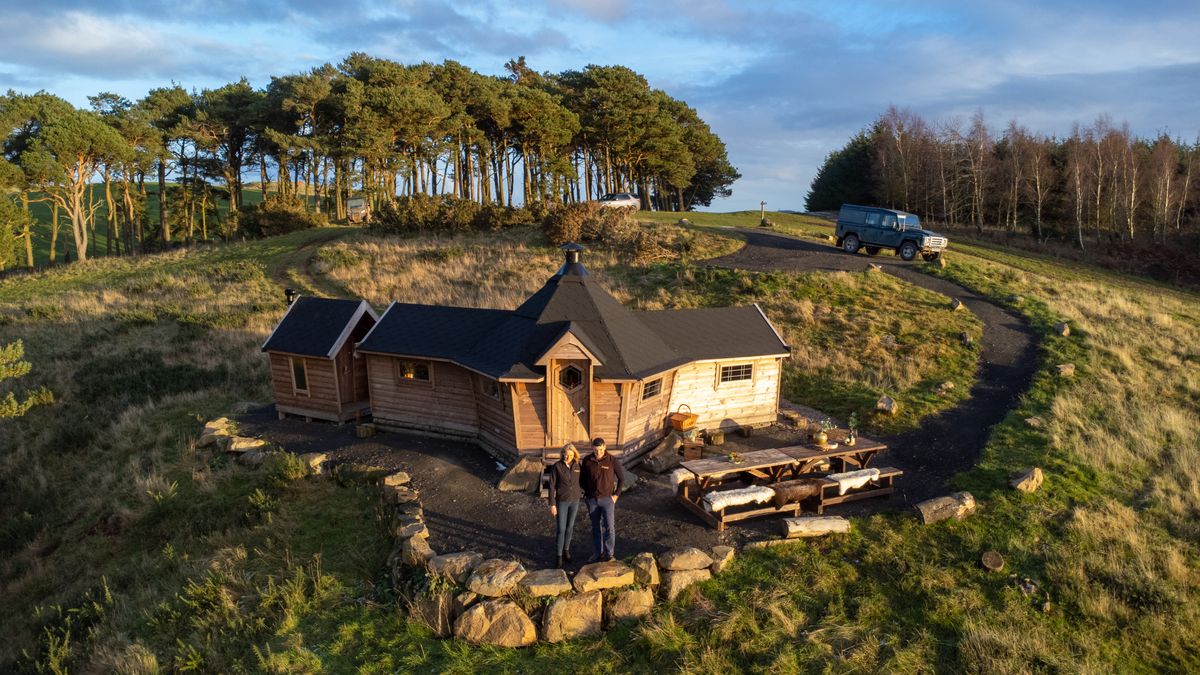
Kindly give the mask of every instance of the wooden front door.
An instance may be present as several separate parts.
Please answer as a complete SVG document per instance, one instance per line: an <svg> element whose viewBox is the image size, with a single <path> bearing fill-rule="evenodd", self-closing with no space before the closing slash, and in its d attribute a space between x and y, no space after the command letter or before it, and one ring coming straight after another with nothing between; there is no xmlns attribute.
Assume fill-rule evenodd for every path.
<svg viewBox="0 0 1200 675"><path fill-rule="evenodd" d="M590 362L586 360L557 360L552 362L551 375L548 379L548 387L550 391L551 411L550 441L553 447L560 447L569 442L578 444L590 442L589 426L590 412Z"/></svg>

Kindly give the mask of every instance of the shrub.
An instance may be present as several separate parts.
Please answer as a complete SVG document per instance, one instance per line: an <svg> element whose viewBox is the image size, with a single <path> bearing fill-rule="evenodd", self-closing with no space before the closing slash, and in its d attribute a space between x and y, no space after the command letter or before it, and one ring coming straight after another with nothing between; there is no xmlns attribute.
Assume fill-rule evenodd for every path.
<svg viewBox="0 0 1200 675"><path fill-rule="evenodd" d="M325 214L309 212L302 200L275 196L270 196L262 203L239 212L237 219L238 224L246 234L255 237L266 237L329 225Z"/></svg>
<svg viewBox="0 0 1200 675"><path fill-rule="evenodd" d="M450 234L474 231L497 231L529 223L533 220L527 210L491 203L482 205L473 201L449 196L434 196L418 194L399 198L385 205L374 215L370 230L382 234L412 234L417 233Z"/></svg>
<svg viewBox="0 0 1200 675"><path fill-rule="evenodd" d="M555 246L571 242L583 242L599 244L611 248L624 248L632 246L636 241L639 228L633 216L635 209L629 208L602 208L595 202L584 202L558 206L552 209L544 218L542 227L545 235Z"/></svg>
<svg viewBox="0 0 1200 675"><path fill-rule="evenodd" d="M532 223L534 219L527 209L489 203L480 207L475 216L474 223L474 229L481 231L498 231Z"/></svg>

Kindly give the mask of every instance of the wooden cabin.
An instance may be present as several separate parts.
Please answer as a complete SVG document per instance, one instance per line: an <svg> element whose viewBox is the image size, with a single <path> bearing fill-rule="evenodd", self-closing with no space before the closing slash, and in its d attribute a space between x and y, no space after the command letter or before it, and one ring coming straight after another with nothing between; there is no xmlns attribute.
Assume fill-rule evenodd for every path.
<svg viewBox="0 0 1200 675"><path fill-rule="evenodd" d="M393 303L357 347L366 364L370 404L375 423L382 428L415 430L472 439L507 461L525 453L553 457L565 442L579 443L582 451L594 437L605 438L611 452L628 460L653 446L668 433L668 415L685 405L699 416L699 428L720 429L774 423L778 416L782 361L790 353L787 345L758 306L635 312L625 307L589 276L580 259L582 247L567 245L565 263L542 288L514 311Z"/></svg>
<svg viewBox="0 0 1200 675"><path fill-rule="evenodd" d="M378 317L365 301L345 300L300 296L290 304L284 316L263 345L261 350L269 354L276 408L281 419L288 414L340 422L366 414L370 405L366 366L363 359L355 357L355 346L376 324Z"/></svg>

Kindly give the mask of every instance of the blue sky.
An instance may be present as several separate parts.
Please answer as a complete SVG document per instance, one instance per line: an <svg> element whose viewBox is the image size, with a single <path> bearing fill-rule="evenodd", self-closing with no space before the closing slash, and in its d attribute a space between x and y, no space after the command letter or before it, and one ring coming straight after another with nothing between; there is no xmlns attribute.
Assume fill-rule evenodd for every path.
<svg viewBox="0 0 1200 675"><path fill-rule="evenodd" d="M273 0L95 0L0 1L0 89L48 90L83 106L87 96L106 89L134 98L171 81L200 89L243 77L264 86L270 76L337 61L353 50L407 62L455 59L485 73L500 74L507 59L524 54L535 69L557 71L593 64L624 64L646 75L651 84L693 104L724 140L743 178L735 184L733 197L713 205L714 210L756 208L761 198L773 209L801 209L810 180L826 154L893 104L937 120L965 120L979 108L995 130L1014 118L1038 131L1058 135L1105 112L1145 137L1163 131L1191 140L1200 127L1200 3L1169 0L1147 3L1093 1L1037 2L1022 0L867 2L852 1L774 2L707 0L527 0L520 2Z"/></svg>

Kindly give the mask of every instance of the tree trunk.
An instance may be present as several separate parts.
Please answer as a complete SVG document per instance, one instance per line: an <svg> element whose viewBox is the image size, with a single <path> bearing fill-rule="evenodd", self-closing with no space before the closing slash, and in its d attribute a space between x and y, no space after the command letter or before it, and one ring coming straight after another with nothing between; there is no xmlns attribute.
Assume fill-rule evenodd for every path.
<svg viewBox="0 0 1200 675"><path fill-rule="evenodd" d="M846 518L837 516L808 516L795 518L787 518L782 521L783 536L788 539L815 537L836 533L848 533L850 529L850 523Z"/></svg>
<svg viewBox="0 0 1200 675"><path fill-rule="evenodd" d="M166 170L165 167L165 160L161 159L158 162L158 181L159 189L158 193L159 213L159 222L162 234L162 238L165 243L171 241L171 235L167 215L168 210L167 189L165 183Z"/></svg>
<svg viewBox="0 0 1200 675"><path fill-rule="evenodd" d="M59 214L59 206L57 202L54 202L51 207L51 233L49 247L49 254L48 261L52 264L56 262L57 250L57 242L60 225Z"/></svg>

